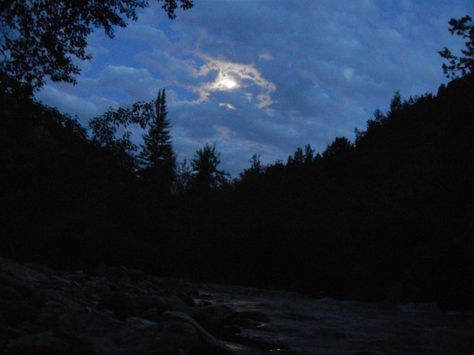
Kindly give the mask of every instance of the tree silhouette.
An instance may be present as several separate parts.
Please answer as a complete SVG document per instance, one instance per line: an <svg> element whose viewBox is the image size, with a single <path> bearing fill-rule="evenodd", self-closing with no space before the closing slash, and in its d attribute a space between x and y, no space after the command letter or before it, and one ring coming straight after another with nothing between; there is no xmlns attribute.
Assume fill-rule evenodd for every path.
<svg viewBox="0 0 474 355"><path fill-rule="evenodd" d="M122 128L122 125L129 113L127 109L120 108L117 110L110 109L105 113L90 120L89 125L92 133L91 140L97 147L110 154L119 165L127 168L131 171L135 170L136 164L134 154L138 147L131 141L131 132L127 130L123 130L122 134L118 136L117 131Z"/></svg>
<svg viewBox="0 0 474 355"><path fill-rule="evenodd" d="M345 157L353 151L353 146L347 138L343 137L337 137L326 149L323 153L323 158L330 160L340 159Z"/></svg>
<svg viewBox="0 0 474 355"><path fill-rule="evenodd" d="M0 3L0 22L2 29L0 33L0 83L3 90L7 92L22 92L28 95L42 87L47 77L54 81L62 81L75 83L75 76L80 73L80 69L74 62L74 58L81 60L88 60L92 56L86 51L87 43L87 36L96 28L103 28L108 37L113 38L114 34L114 26L125 27L127 20L137 20L137 9L145 8L150 2L146 0L103 0L99 1L87 0L81 1L59 0L5 0ZM171 19L176 17L175 12L178 6L178 0L157 0L163 3L162 7ZM193 4L193 0L179 0L180 7L184 10L191 8Z"/></svg>
<svg viewBox="0 0 474 355"><path fill-rule="evenodd" d="M143 136L143 143L139 158L143 166L143 175L154 180L160 180L160 182L169 188L175 175L175 155L172 146L170 132L170 124L167 118L166 94L164 89L158 92L157 98L154 103L154 113L152 118L148 124L148 130Z"/></svg>
<svg viewBox="0 0 474 355"><path fill-rule="evenodd" d="M250 180L254 180L254 179L265 171L265 169L261 162L259 154L254 154L249 161L250 165L249 167L239 174L239 176L241 181L249 182Z"/></svg>
<svg viewBox="0 0 474 355"><path fill-rule="evenodd" d="M215 144L211 145L206 142L206 145L195 153L194 157L191 161L191 165L194 179L193 184L194 188L200 191L208 191L212 189L215 189L223 185L227 180L228 175L225 171L218 168L220 163L220 154L216 149Z"/></svg>
<svg viewBox="0 0 474 355"><path fill-rule="evenodd" d="M308 144L306 145L305 146L304 159L304 163L307 164L308 164L312 163L314 159L314 155L315 151L314 150L311 146L312 145Z"/></svg>
<svg viewBox="0 0 474 355"><path fill-rule="evenodd" d="M176 175L174 183L174 191L179 194L183 194L187 192L191 186L192 182L192 170L188 160L185 157L181 162L177 164L176 171Z"/></svg>
<svg viewBox="0 0 474 355"><path fill-rule="evenodd" d="M460 36L466 40L465 43L466 48L461 50L462 56L456 56L446 47L438 53L449 62L447 63L442 64L443 71L447 78L454 78L460 75L463 76L473 72L474 68L474 24L470 16L467 15L459 19L452 18L449 22L450 27L449 30L451 34Z"/></svg>
<svg viewBox="0 0 474 355"><path fill-rule="evenodd" d="M293 156L289 156L287 161L287 165L299 165L303 163L304 159L304 153L302 148L300 147L298 147L294 153Z"/></svg>
<svg viewBox="0 0 474 355"><path fill-rule="evenodd" d="M403 103L400 92L398 91L396 91L392 99L391 98L390 109L390 113L395 113L399 111L403 108ZM376 111L375 115L377 120L379 116L380 117L379 113Z"/></svg>

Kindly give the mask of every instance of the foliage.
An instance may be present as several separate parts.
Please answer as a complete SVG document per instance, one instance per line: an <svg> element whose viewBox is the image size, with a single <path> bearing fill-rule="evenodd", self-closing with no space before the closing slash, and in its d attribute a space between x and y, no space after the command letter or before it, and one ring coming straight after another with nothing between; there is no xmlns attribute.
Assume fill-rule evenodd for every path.
<svg viewBox="0 0 474 355"><path fill-rule="evenodd" d="M80 1L60 0L5 0L0 3L0 22L2 30L0 36L0 85L5 92L13 92L26 91L30 94L44 85L46 79L75 83L75 76L80 73L80 69L75 60L86 60L91 59L91 54L86 52L87 42L87 36L96 28L103 28L105 32L111 39L114 35L114 26L125 27L127 20L137 20L137 10L149 5L149 0L103 0L99 1L87 0ZM178 0L157 0L163 2L163 8L170 18L175 18L175 14L178 4ZM193 4L192 0L179 0L180 7L184 10L191 8Z"/></svg>
<svg viewBox="0 0 474 355"><path fill-rule="evenodd" d="M467 15L459 19L452 18L449 22L450 27L449 30L451 34L455 34L464 39L466 48L461 50L462 56L456 56L446 47L438 53L449 62L442 65L443 71L447 78L455 78L459 76L463 76L473 72L474 70L474 24L470 16Z"/></svg>
<svg viewBox="0 0 474 355"><path fill-rule="evenodd" d="M134 170L138 165L135 158L135 153L138 148L131 140L132 133L128 128L133 125L136 125L143 129L155 118L154 106L152 102L144 102L138 101L128 108L122 108L114 109L110 108L107 112L90 120L89 124L92 134L91 141L101 148L113 155L122 165Z"/></svg>

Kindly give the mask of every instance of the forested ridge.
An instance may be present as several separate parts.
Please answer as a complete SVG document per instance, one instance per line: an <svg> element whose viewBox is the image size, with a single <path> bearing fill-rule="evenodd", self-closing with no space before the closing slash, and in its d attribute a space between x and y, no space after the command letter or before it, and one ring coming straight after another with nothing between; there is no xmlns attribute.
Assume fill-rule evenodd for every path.
<svg viewBox="0 0 474 355"><path fill-rule="evenodd" d="M474 121L474 79L471 60L460 74L437 92L403 100L398 92L392 99L389 112L376 111L364 131L357 131L355 142L339 136L322 152L317 153L308 145L297 149L286 161L263 165L255 154L248 167L233 181L219 166L221 157L215 146L208 144L198 150L189 162L177 163L172 144L165 91L160 91L156 100L109 111L91 121L88 130L74 119L42 104L12 85L1 92L0 147L1 180L0 201L2 255L20 260L46 263L59 268L93 268L102 263L139 268L159 275L296 290L309 294L375 301L436 301L447 307L473 308L474 260L473 222L474 210L472 180ZM144 143L140 147L132 143L128 129L133 124L144 130ZM443 51L445 58L454 60L454 66L443 68L449 75L457 70L455 56Z"/></svg>

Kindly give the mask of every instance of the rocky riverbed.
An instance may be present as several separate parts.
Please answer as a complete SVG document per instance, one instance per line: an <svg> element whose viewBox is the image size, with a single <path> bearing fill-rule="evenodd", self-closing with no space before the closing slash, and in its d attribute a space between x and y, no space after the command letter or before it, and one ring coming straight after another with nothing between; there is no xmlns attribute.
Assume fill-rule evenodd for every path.
<svg viewBox="0 0 474 355"><path fill-rule="evenodd" d="M474 313L440 312L435 305L383 305L310 298L291 293L232 286L197 284L173 279L157 278L138 270L116 267L100 266L94 273L74 272L58 272L42 265L20 264L8 259L0 258L0 354L234 354L433 354L474 354Z"/></svg>

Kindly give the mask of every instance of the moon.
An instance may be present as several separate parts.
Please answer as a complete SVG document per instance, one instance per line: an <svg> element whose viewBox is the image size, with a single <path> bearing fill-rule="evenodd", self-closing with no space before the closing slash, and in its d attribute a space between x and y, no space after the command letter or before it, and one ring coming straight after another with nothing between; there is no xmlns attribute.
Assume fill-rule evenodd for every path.
<svg viewBox="0 0 474 355"><path fill-rule="evenodd" d="M234 89L238 87L238 83L232 78L227 76L224 76L220 81L220 86L226 89L230 90Z"/></svg>
<svg viewBox="0 0 474 355"><path fill-rule="evenodd" d="M222 86L230 90L234 89L238 86L237 82L233 79L229 77L223 77L221 81Z"/></svg>

